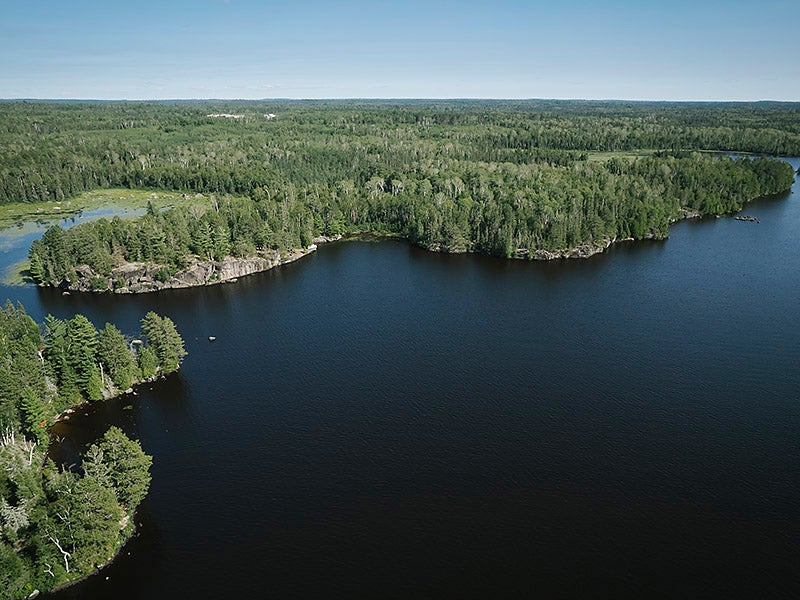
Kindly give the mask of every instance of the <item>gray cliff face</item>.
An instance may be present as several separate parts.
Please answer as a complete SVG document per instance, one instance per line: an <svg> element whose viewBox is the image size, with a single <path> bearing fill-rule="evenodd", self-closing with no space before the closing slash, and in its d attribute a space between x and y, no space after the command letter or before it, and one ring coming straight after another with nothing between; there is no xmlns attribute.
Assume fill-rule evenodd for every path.
<svg viewBox="0 0 800 600"><path fill-rule="evenodd" d="M537 260L549 260L569 258L588 258L596 254L604 252L615 240L608 239L594 244L585 244L571 249L555 250L552 251L540 249L531 253L530 258Z"/></svg>
<svg viewBox="0 0 800 600"><path fill-rule="evenodd" d="M554 250L537 249L531 250L524 248L518 248L510 258L538 260L552 260L570 258L588 258L604 251L613 243L620 240L605 239L604 241L591 244L585 244L574 248ZM470 252L471 248L461 247L447 247L440 245L422 246L427 250L435 252L460 253Z"/></svg>
<svg viewBox="0 0 800 600"><path fill-rule="evenodd" d="M313 238L312 243L316 245L317 244L329 243L330 242L337 241L343 238L343 235L339 234L338 235L328 236L321 235Z"/></svg>
<svg viewBox="0 0 800 600"><path fill-rule="evenodd" d="M279 265L294 261L312 252L313 248L285 253L274 252L246 258L227 257L220 261L194 259L187 268L171 276L165 282L159 279L158 274L163 265L149 263L125 263L113 269L110 277L100 277L87 265L81 265L75 269L74 280L63 280L59 287L66 290L79 291L103 291L112 290L116 293L139 293L170 289L184 288L228 282L255 273L264 271Z"/></svg>

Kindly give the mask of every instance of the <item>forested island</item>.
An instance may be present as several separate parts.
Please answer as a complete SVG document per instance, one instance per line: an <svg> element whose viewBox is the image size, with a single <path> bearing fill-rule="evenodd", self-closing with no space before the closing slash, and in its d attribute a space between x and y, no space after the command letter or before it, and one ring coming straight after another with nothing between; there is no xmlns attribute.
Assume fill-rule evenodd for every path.
<svg viewBox="0 0 800 600"><path fill-rule="evenodd" d="M800 112L795 104L767 103L737 104L524 101L389 101L220 103L0 103L0 202L59 202L87 190L112 187L180 190L189 198L199 194L211 202L201 206L152 211L135 221L114 219L76 226L67 232L54 228L30 249L30 275L36 283L83 290L136 291L212 283L263 269L299 256L316 241L363 233L393 234L429 250L539 259L590 256L617 240L667 237L670 223L687 216L719 215L739 211L748 200L789 189L793 181L792 167L778 160L751 156L732 158L725 153L800 154Z"/></svg>
<svg viewBox="0 0 800 600"><path fill-rule="evenodd" d="M169 318L150 312L141 320L141 338L129 339L112 323L99 330L82 314L65 321L49 316L41 326L28 316L22 306L8 303L0 311L0 599L20 598L37 590L49 590L85 576L108 562L134 530L132 515L149 490L151 457L115 426L85 452L79 470L58 466L46 456L50 440L49 428L73 407L84 402L109 398L129 390L135 383L177 370L185 353L183 341Z"/></svg>

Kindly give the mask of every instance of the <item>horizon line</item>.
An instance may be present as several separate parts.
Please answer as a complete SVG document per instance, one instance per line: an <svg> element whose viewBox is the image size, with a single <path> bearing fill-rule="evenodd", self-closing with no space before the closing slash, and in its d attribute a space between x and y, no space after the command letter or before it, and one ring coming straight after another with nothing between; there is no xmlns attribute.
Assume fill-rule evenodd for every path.
<svg viewBox="0 0 800 600"><path fill-rule="evenodd" d="M18 97L0 98L0 102L120 102L140 103L155 102L246 102L295 101L299 102L330 101L455 101L522 102L545 101L572 102L620 102L643 103L708 103L744 104L767 103L800 104L800 100L759 99L755 100L697 99L662 99L596 98L563 97L559 98L531 97L480 97L476 96L408 97L354 97L274 97L252 98L235 97L225 98L180 97L170 98L98 98Z"/></svg>

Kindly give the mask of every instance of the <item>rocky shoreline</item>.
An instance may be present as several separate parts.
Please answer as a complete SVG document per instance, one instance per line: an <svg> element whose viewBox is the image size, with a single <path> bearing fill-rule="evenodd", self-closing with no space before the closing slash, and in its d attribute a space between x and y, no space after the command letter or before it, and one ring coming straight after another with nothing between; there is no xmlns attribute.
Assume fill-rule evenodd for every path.
<svg viewBox="0 0 800 600"><path fill-rule="evenodd" d="M544 261L567 259L585 259L604 252L614 243L636 241L632 236L625 238L605 238L601 241L583 244L572 248L551 250L541 249L532 250L525 248L517 248L508 259ZM455 249L438 246L420 246L427 251L458 254L471 253L470 249ZM650 234L640 239L655 240L663 240L669 236L658 236Z"/></svg>
<svg viewBox="0 0 800 600"><path fill-rule="evenodd" d="M113 291L118 294L133 294L234 282L239 278L297 260L313 252L317 247L313 245L304 250L296 250L286 253L277 252L260 254L256 256L245 258L227 257L220 261L194 259L187 268L164 278L161 275L165 266L159 264L137 262L125 263L113 269L110 277L101 277L87 265L80 265L75 270L76 278L72 280L64 279L56 286L67 292Z"/></svg>
<svg viewBox="0 0 800 600"><path fill-rule="evenodd" d="M125 263L113 269L110 277L99 277L87 264L75 268L76 279L72 281L65 278L57 286L66 293L73 291L85 292L112 291L118 294L132 294L236 282L240 278L298 260L316 251L317 245L344 239L343 235L314 237L312 245L304 249L296 249L282 253L278 251L261 252L254 256L243 258L227 257L221 261L203 260L196 256L187 268L174 274L163 280L158 276L165 266L154 263ZM570 248L553 250L517 248L509 259L545 261L564 259L585 259L604 252L614 243L635 241L634 237L622 238L608 238ZM433 246L419 245L430 252L461 253L472 252L467 248L451 248L439 245ZM670 224L683 220L701 218L701 214L688 209L682 209L682 215L670 220ZM367 232L348 234L348 239L369 239L374 235ZM660 236L650 234L641 239L661 240L667 239L668 235ZM378 235L379 238L406 239L401 236L393 235ZM98 281L105 284L98 289Z"/></svg>
<svg viewBox="0 0 800 600"><path fill-rule="evenodd" d="M342 240L344 235L329 237L321 236L313 239L313 244L303 250L298 249L287 252L260 253L255 256L244 258L227 257L220 261L202 260L196 257L187 268L172 275L166 280L159 279L159 272L165 267L159 264L137 262L125 263L113 269L110 277L101 277L87 265L81 265L75 268L75 280L64 279L56 286L66 294L73 292L103 292L112 291L117 294L134 294L195 287L226 283L235 283L241 277L265 271L300 259L316 251L318 244ZM574 248L555 250L538 249L534 250L519 248L510 258L514 259L543 261L562 259L584 259L603 252L616 242L633 241L634 238L614 239L607 238L600 242L583 244ZM420 246L429 252L468 253L469 249L456 249L439 246ZM362 239L362 234L353 234L349 239ZM399 236L378 236L384 238L405 239ZM370 239L369 234L365 234L365 239ZM102 283L98 290L98 281Z"/></svg>
<svg viewBox="0 0 800 600"><path fill-rule="evenodd" d="M296 249L286 252L275 251L261 252L254 256L243 258L238 258L229 256L220 261L206 260L196 257L190 263L188 267L167 277L161 277L166 266L155 263L131 262L115 267L108 278L97 274L89 265L80 265L76 267L74 280L65 278L56 286L65 292L101 292L112 291L118 294L131 294L153 292L168 289L178 289L235 282L241 277L265 271L278 266L296 261L316 251L318 244L339 240L342 235L330 237L322 236L313 239L313 244L304 249Z"/></svg>

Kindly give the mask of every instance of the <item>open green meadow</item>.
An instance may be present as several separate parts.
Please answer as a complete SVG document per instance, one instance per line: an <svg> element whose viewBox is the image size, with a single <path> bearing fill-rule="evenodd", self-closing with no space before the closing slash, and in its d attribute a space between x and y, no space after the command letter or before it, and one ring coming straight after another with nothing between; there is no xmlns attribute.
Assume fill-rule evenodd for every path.
<svg viewBox="0 0 800 600"><path fill-rule="evenodd" d="M123 189L117 188L87 191L71 199L60 202L17 203L0 205L0 230L31 221L49 223L90 211L107 211L122 218L139 216L146 209L149 201L157 210L180 206L199 206L206 208L210 206L213 195L195 194L184 194L179 192Z"/></svg>

